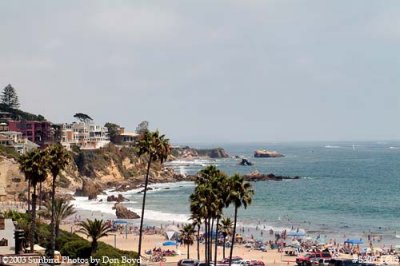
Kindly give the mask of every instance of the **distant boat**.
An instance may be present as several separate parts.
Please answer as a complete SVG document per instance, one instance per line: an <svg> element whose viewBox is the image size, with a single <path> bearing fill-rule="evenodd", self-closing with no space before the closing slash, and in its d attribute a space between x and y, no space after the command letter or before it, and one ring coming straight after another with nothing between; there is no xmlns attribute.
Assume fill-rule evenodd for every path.
<svg viewBox="0 0 400 266"><path fill-rule="evenodd" d="M354 144L352 145L353 151L355 151L355 145Z"/></svg>

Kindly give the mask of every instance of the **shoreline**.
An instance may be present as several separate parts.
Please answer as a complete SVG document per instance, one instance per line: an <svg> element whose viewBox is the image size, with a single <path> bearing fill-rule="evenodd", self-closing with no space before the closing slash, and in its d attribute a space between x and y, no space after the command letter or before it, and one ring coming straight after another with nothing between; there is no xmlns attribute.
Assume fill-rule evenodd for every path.
<svg viewBox="0 0 400 266"><path fill-rule="evenodd" d="M385 247L398 245L400 239L396 238L394 233L393 235L386 232L379 232L365 231L348 228L349 230L340 229L336 231L334 228L320 229L316 227L309 227L309 224L283 222L279 225L272 222L268 224L267 220L254 220L251 224L241 221L239 214L238 233L241 228L243 234L249 237L253 236L256 239L270 240L268 231L272 229L275 231L289 230L298 228L303 229L303 226L306 226L306 233L308 237L316 238L319 234L326 242L333 241L341 243L348 239L362 238L365 246L369 246L368 239L369 234L371 240L375 237L373 244ZM99 218L112 220L117 219L115 211L111 209L115 202L104 202L108 195L116 195L120 194L125 195L132 193L136 193L141 189L135 189L123 192L114 191L113 189L107 189L104 195L100 195L102 202L98 200L87 200L87 197L76 197L72 202L82 217L89 218ZM189 214L166 213L161 210L155 210L147 208L144 223L149 226L160 226L168 224L182 224L188 222L185 217L189 217ZM182 182L187 184L191 182L185 181L179 182L172 182L153 184L151 186L158 186L158 189L161 190L169 185L179 186ZM133 208L129 206L125 206L130 210L140 213L140 209ZM131 203L138 203L135 201L128 201L121 204ZM105 211L104 205L109 205L109 210ZM139 223L139 219L132 221L132 224ZM157 189L152 192L157 194ZM91 207L90 204L97 207L95 208ZM82 202L86 206L81 206ZM159 219L154 219L155 216ZM164 217L161 219L158 217Z"/></svg>
<svg viewBox="0 0 400 266"><path fill-rule="evenodd" d="M270 249L268 246L267 251L263 251L247 247L242 242L241 244L237 243L235 246L233 256L238 256L248 260L261 260L267 265L295 265L296 256L289 256L283 252L279 252L278 248ZM143 253L156 249L160 249L163 251L173 251L178 254L174 256L166 256L167 263L175 263L182 259L187 259L187 246L183 245L165 246L162 245L163 242L168 240L164 232L166 226L162 228L158 227L146 229L146 230L143 236ZM122 228L98 240L115 247L119 249L131 251L137 251L138 235L138 225L129 225L134 231L126 231ZM383 255L375 261L369 261L379 264L387 263L390 265L394 265L397 257L390 255ZM61 224L61 229L73 232L75 232L78 228L73 222ZM190 246L190 259L197 259L197 241L194 241L193 245ZM350 259L356 258L350 254L339 253L333 258ZM222 245L217 247L218 260L223 260L223 249ZM200 244L200 260L204 260L204 244ZM341 242L336 245L332 245L333 249L338 249L344 246ZM229 248L226 248L225 257L229 257ZM292 238L287 238L286 243L293 243ZM79 233L78 233L79 236L86 237ZM361 246L359 250L363 250ZM146 255L144 256L148 257L151 255ZM368 259L372 259L371 255ZM376 249L378 246L374 246Z"/></svg>

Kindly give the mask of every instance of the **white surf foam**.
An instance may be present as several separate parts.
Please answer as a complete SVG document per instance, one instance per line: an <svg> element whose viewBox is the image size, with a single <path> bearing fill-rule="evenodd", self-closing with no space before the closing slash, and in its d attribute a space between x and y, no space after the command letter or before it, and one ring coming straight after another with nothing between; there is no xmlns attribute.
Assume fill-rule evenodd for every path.
<svg viewBox="0 0 400 266"><path fill-rule="evenodd" d="M92 211L96 212L97 211L110 214L115 214L115 210L112 210L113 205L114 207L115 202L108 202L106 201L107 195L100 195L97 200L90 200L89 201L87 197L75 197L75 200L71 201L71 202L77 210L85 210ZM102 199L104 201L98 201Z"/></svg>
<svg viewBox="0 0 400 266"><path fill-rule="evenodd" d="M115 189L109 189L104 191L105 195L98 195L97 200L90 200L86 197L77 197L71 202L76 209L97 212L97 211L109 214L115 215L115 210L111 209L114 206L115 202L107 202L107 197L111 195L115 195L121 194L125 197L129 197L129 195L138 193L144 189L142 188L135 189L123 192L113 191ZM183 214L168 213L160 211L152 210L146 210L145 219L158 221L169 222L175 221L176 222L187 222L189 218L189 215ZM173 190L177 190L183 187L193 187L195 183L187 181L181 181L183 182L165 183L160 183L148 185L154 190L149 190L148 193L154 193L158 191L166 189ZM131 208L129 207L127 208L139 214L141 213L141 209ZM136 203L138 202L130 200L127 204Z"/></svg>
<svg viewBox="0 0 400 266"><path fill-rule="evenodd" d="M144 215L145 220L150 220L166 222L173 222L185 223L189 221L190 216L186 214L168 213L159 211L151 210L147 210L146 208L145 213L145 217ZM141 213L141 209L131 208L127 208L139 214Z"/></svg>
<svg viewBox="0 0 400 266"><path fill-rule="evenodd" d="M335 149L342 148L340 146L332 145L327 145L323 147L331 149Z"/></svg>

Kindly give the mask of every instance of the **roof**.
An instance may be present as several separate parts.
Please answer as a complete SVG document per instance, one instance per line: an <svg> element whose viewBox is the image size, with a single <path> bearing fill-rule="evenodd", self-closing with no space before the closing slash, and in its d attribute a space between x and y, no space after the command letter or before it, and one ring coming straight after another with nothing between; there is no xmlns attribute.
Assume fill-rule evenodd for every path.
<svg viewBox="0 0 400 266"><path fill-rule="evenodd" d="M134 132L125 132L118 135L123 136L127 136L136 137L140 135Z"/></svg>

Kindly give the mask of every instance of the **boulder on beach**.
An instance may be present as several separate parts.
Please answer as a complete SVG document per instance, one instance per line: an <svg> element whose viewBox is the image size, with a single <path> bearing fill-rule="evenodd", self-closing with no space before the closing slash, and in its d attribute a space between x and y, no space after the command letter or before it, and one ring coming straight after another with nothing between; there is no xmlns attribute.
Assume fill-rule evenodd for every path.
<svg viewBox="0 0 400 266"><path fill-rule="evenodd" d="M119 202L128 201L128 199L126 199L123 195L119 194L117 195L119 196L112 195L107 197L107 202L114 202L112 201Z"/></svg>
<svg viewBox="0 0 400 266"><path fill-rule="evenodd" d="M284 157L284 155L277 152L278 151L261 150L256 150L254 153L254 157L261 158L269 158L269 157L273 158L280 157Z"/></svg>
<svg viewBox="0 0 400 266"><path fill-rule="evenodd" d="M121 203L116 203L114 207L116 212L116 215L118 219L137 219L141 217L136 213L128 209Z"/></svg>

